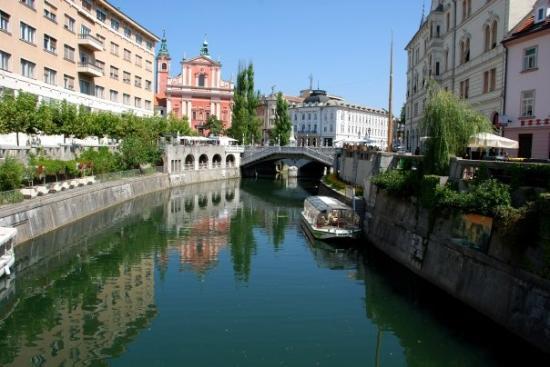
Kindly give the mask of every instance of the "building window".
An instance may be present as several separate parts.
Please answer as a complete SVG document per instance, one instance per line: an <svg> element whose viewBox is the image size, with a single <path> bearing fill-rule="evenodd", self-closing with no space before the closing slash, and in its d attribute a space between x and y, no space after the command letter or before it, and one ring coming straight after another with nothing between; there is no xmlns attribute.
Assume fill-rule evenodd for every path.
<svg viewBox="0 0 550 367"><path fill-rule="evenodd" d="M30 26L25 23L21 22L20 25L21 32L20 36L23 41L30 43L34 43L36 29Z"/></svg>
<svg viewBox="0 0 550 367"><path fill-rule="evenodd" d="M124 71L123 74L123 82L127 84L130 84L131 82L131 74L127 72Z"/></svg>
<svg viewBox="0 0 550 367"><path fill-rule="evenodd" d="M131 51L127 49L124 49L124 53L123 56L124 60L129 61L131 61Z"/></svg>
<svg viewBox="0 0 550 367"><path fill-rule="evenodd" d="M84 36L86 35L90 35L91 33L91 29L83 25L81 25L80 34Z"/></svg>
<svg viewBox="0 0 550 367"><path fill-rule="evenodd" d="M135 40L138 45L142 45L143 41L143 39L141 35L137 34L135 36Z"/></svg>
<svg viewBox="0 0 550 367"><path fill-rule="evenodd" d="M206 82L206 78L205 74L200 74L198 77L198 86L201 87L205 87Z"/></svg>
<svg viewBox="0 0 550 367"><path fill-rule="evenodd" d="M535 97L535 90L530 90L528 91L522 91L521 94L521 116L524 117L533 117L534 115Z"/></svg>
<svg viewBox="0 0 550 367"><path fill-rule="evenodd" d="M460 42L460 48L461 64L463 64L469 61L470 59L470 40L471 39L467 38Z"/></svg>
<svg viewBox="0 0 550 367"><path fill-rule="evenodd" d="M96 11L96 17L99 21L104 22L105 22L106 18L106 13L101 9L97 8Z"/></svg>
<svg viewBox="0 0 550 367"><path fill-rule="evenodd" d="M92 90L91 83L87 80L80 79L80 92L87 95L92 95Z"/></svg>
<svg viewBox="0 0 550 367"><path fill-rule="evenodd" d="M484 76L483 81L484 82L483 87L483 91L484 93L488 93L494 91L496 88L496 69L494 68L492 69L484 72Z"/></svg>
<svg viewBox="0 0 550 367"><path fill-rule="evenodd" d="M46 84L55 85L56 73L56 71L48 68L44 68L44 81Z"/></svg>
<svg viewBox="0 0 550 367"><path fill-rule="evenodd" d="M147 71L152 71L152 62L148 60L146 60L145 65L146 72Z"/></svg>
<svg viewBox="0 0 550 367"><path fill-rule="evenodd" d="M87 10L89 12L91 12L92 8L92 1L90 0L82 0L82 4L83 8Z"/></svg>
<svg viewBox="0 0 550 367"><path fill-rule="evenodd" d="M44 36L44 50L45 50L51 53L56 53L57 40L54 38L46 34Z"/></svg>
<svg viewBox="0 0 550 367"><path fill-rule="evenodd" d="M11 55L5 52L1 51L0 52L0 69L7 71L9 70L9 60Z"/></svg>
<svg viewBox="0 0 550 367"><path fill-rule="evenodd" d="M523 71L531 70L537 68L537 60L538 48L536 45L535 47L531 47L524 49L523 64Z"/></svg>
<svg viewBox="0 0 550 367"><path fill-rule="evenodd" d="M535 23L538 23L544 20L545 16L545 9L543 8L538 8L536 12Z"/></svg>
<svg viewBox="0 0 550 367"><path fill-rule="evenodd" d="M45 3L44 13L44 17L55 23L57 23L56 10L56 8L51 5L47 3Z"/></svg>
<svg viewBox="0 0 550 367"><path fill-rule="evenodd" d="M484 47L485 51L489 51L490 50L491 40L491 30L489 25L485 25L484 28Z"/></svg>
<svg viewBox="0 0 550 367"><path fill-rule="evenodd" d="M35 64L27 60L23 59L21 59L21 73L24 77L33 78L34 78L34 72Z"/></svg>
<svg viewBox="0 0 550 367"><path fill-rule="evenodd" d="M142 86L142 78L138 76L135 76L134 83L135 87L141 88Z"/></svg>
<svg viewBox="0 0 550 367"><path fill-rule="evenodd" d="M124 33L125 37L130 38L131 38L132 33L130 28L128 27L124 27Z"/></svg>
<svg viewBox="0 0 550 367"><path fill-rule="evenodd" d="M146 41L146 47L148 50L152 50L153 48L153 43L150 41Z"/></svg>
<svg viewBox="0 0 550 367"><path fill-rule="evenodd" d="M467 19L471 14L471 0L463 0L462 3L462 11L463 21Z"/></svg>
<svg viewBox="0 0 550 367"><path fill-rule="evenodd" d="M113 66L110 66L110 78L113 79L118 80L119 76L119 69Z"/></svg>
<svg viewBox="0 0 550 367"><path fill-rule="evenodd" d="M467 79L465 80L460 82L460 98L466 99L469 98L469 79Z"/></svg>
<svg viewBox="0 0 550 367"><path fill-rule="evenodd" d="M491 49L492 49L496 48L497 44L498 26L498 25L497 21L493 21L492 25L491 26Z"/></svg>
<svg viewBox="0 0 550 367"><path fill-rule="evenodd" d="M114 90L110 90L110 101L113 102L118 102L118 92Z"/></svg>
<svg viewBox="0 0 550 367"><path fill-rule="evenodd" d="M66 75L64 75L64 88L70 90L74 90L74 78L70 76Z"/></svg>
<svg viewBox="0 0 550 367"><path fill-rule="evenodd" d="M141 98L135 97L134 104L135 107L140 108L141 108L142 103L141 102Z"/></svg>
<svg viewBox="0 0 550 367"><path fill-rule="evenodd" d="M20 4L21 3L33 9L35 9L35 0L20 0Z"/></svg>
<svg viewBox="0 0 550 367"><path fill-rule="evenodd" d="M64 59L74 62L75 56L75 49L67 45L64 45Z"/></svg>
<svg viewBox="0 0 550 367"><path fill-rule="evenodd" d="M104 97L104 87L95 85L95 97L103 99Z"/></svg>
<svg viewBox="0 0 550 367"><path fill-rule="evenodd" d="M111 28L116 31L118 31L120 26L120 24L118 20L114 18L111 18Z"/></svg>
<svg viewBox="0 0 550 367"><path fill-rule="evenodd" d="M120 55L119 54L119 48L118 44L117 44L113 42L111 42L111 50L110 48L111 54L112 54L116 56Z"/></svg>
<svg viewBox="0 0 550 367"><path fill-rule="evenodd" d="M130 105L130 95L126 94L123 94L123 104L128 105Z"/></svg>
<svg viewBox="0 0 550 367"><path fill-rule="evenodd" d="M167 70L167 63L162 63L161 69L163 70Z"/></svg>
<svg viewBox="0 0 550 367"><path fill-rule="evenodd" d="M151 101L147 100L145 100L145 109L150 110L152 109L152 105Z"/></svg>
<svg viewBox="0 0 550 367"><path fill-rule="evenodd" d="M145 83L145 89L149 91L151 91L152 87L152 82L148 80L146 80Z"/></svg>
<svg viewBox="0 0 550 367"><path fill-rule="evenodd" d="M98 59L95 60L95 65L99 68L100 68L103 74L105 71L105 63L102 61Z"/></svg>
<svg viewBox="0 0 550 367"><path fill-rule="evenodd" d="M67 15L65 15L65 19L64 28L72 32L74 32L75 23L75 19Z"/></svg>
<svg viewBox="0 0 550 367"><path fill-rule="evenodd" d="M0 30L7 32L9 32L9 21L10 17L9 14L6 13L0 10Z"/></svg>
<svg viewBox="0 0 550 367"><path fill-rule="evenodd" d="M140 67L142 66L142 57L138 55L135 55L135 64Z"/></svg>

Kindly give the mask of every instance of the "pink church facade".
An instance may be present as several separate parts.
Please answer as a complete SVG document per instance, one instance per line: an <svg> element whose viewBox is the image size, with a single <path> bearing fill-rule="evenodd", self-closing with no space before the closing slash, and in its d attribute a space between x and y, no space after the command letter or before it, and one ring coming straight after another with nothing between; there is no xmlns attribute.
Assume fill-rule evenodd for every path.
<svg viewBox="0 0 550 367"><path fill-rule="evenodd" d="M199 56L182 60L180 73L174 77L170 77L170 63L171 59L167 49L166 39L164 36L157 57L157 92L156 96L157 110L166 115L172 114L179 118L187 117L191 127L203 134L207 133L205 126L206 122L210 116L215 116L222 121L225 130L231 126L233 94L233 83L222 79L222 67L221 63L212 59L209 54L208 43L204 42Z"/></svg>

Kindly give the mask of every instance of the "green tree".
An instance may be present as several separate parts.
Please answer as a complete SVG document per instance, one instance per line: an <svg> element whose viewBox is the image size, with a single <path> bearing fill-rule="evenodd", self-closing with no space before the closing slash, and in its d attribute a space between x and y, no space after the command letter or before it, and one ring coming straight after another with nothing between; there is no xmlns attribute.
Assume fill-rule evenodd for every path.
<svg viewBox="0 0 550 367"><path fill-rule="evenodd" d="M222 121L218 119L215 115L210 115L205 125L206 129L208 129L209 130L211 135L216 136L223 134L224 130Z"/></svg>
<svg viewBox="0 0 550 367"><path fill-rule="evenodd" d="M230 136L238 140L243 144L251 143L255 141L257 142L261 140L261 122L256 113L259 102L259 93L254 91L254 74L253 63L245 67L242 63L239 67L239 72L237 76L237 81L234 92L234 100L232 116L232 125L228 132Z"/></svg>
<svg viewBox="0 0 550 367"><path fill-rule="evenodd" d="M36 120L36 129L40 132L48 135L55 134L55 126L53 122L54 112L54 108L48 103L42 102L39 107L37 111Z"/></svg>
<svg viewBox="0 0 550 367"><path fill-rule="evenodd" d="M289 143L292 126L288 112L288 102L284 99L283 95L280 91L277 95L276 112L274 124L274 128L272 132L272 138L278 143L283 146Z"/></svg>
<svg viewBox="0 0 550 367"><path fill-rule="evenodd" d="M17 114L16 109L15 97L12 93L8 92L4 92L0 101L0 131L4 133L11 132L10 129L11 121L15 120Z"/></svg>
<svg viewBox="0 0 550 367"><path fill-rule="evenodd" d="M33 133L36 126L36 121L37 113L36 115L37 97L29 93L21 92L15 98L13 107L9 106L7 110L11 111L8 114L8 119L4 121L7 132L16 132L16 137L17 145L19 145L19 133L26 132ZM9 105L12 102L8 102Z"/></svg>
<svg viewBox="0 0 550 367"><path fill-rule="evenodd" d="M426 144L426 150L424 156L424 168L426 173L445 175L448 171L450 156L461 154L467 146L471 136L478 133L491 131L492 127L488 119L478 112L473 110L470 105L458 99L454 94L443 90L433 82L428 89L428 100L423 119L421 123L421 128L429 137Z"/></svg>

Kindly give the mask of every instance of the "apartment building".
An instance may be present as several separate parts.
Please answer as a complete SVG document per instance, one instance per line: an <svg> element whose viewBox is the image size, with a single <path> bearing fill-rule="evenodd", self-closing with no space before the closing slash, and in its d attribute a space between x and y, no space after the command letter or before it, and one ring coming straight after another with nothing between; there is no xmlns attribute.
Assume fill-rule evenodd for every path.
<svg viewBox="0 0 550 367"><path fill-rule="evenodd" d="M323 90L309 90L308 95L302 103L289 105L289 111L296 140L299 146L341 146L345 143L366 143L383 149L387 146L388 112L382 109L376 109L347 103L343 98L329 95Z"/></svg>
<svg viewBox="0 0 550 367"><path fill-rule="evenodd" d="M533 8L526 16L510 33L504 41L504 45L507 49L507 76L505 105L506 123L503 135L519 142L519 149L510 151L510 155L525 158L550 160L550 0L538 0Z"/></svg>
<svg viewBox="0 0 550 367"><path fill-rule="evenodd" d="M420 124L427 99L427 88L430 80L434 80L445 89L451 91L465 100L495 123L499 124L504 108L505 71L506 53L501 43L508 33L531 9L536 0L432 0L429 14L422 18L419 29L406 47L408 59L405 132L404 137L406 148L412 152L420 143L420 138L425 134L421 131Z"/></svg>
<svg viewBox="0 0 550 367"><path fill-rule="evenodd" d="M153 115L154 92L153 88L154 78L153 64L155 57L154 50L158 37L107 1L101 0L1 0L0 5L0 88L33 93L42 101L65 100L71 103L86 106L93 110L102 110L118 113L129 112L142 116Z"/></svg>

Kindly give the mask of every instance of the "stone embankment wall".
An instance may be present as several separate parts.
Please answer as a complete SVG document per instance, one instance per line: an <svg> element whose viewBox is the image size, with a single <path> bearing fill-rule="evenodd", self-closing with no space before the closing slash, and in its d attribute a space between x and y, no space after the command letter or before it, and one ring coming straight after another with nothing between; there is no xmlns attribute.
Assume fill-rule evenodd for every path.
<svg viewBox="0 0 550 367"><path fill-rule="evenodd" d="M224 169L206 169L186 172L172 175L166 174L158 174L96 184L29 200L0 208L0 226L18 228L17 245L54 230L72 223L102 210L140 196L173 187L182 185L240 177L239 167Z"/></svg>
<svg viewBox="0 0 550 367"><path fill-rule="evenodd" d="M441 288L453 296L544 351L550 353L550 281L544 279L502 260L493 249L501 249L507 245L501 243L502 237L494 233L491 237L487 253L460 244L453 240L452 235L455 224L450 218L435 217L435 222L430 222L430 214L425 210L417 207L411 202L390 197L381 190L369 190L375 194L368 202L374 204L369 207L365 221L365 233L368 240L377 248L424 279Z"/></svg>

